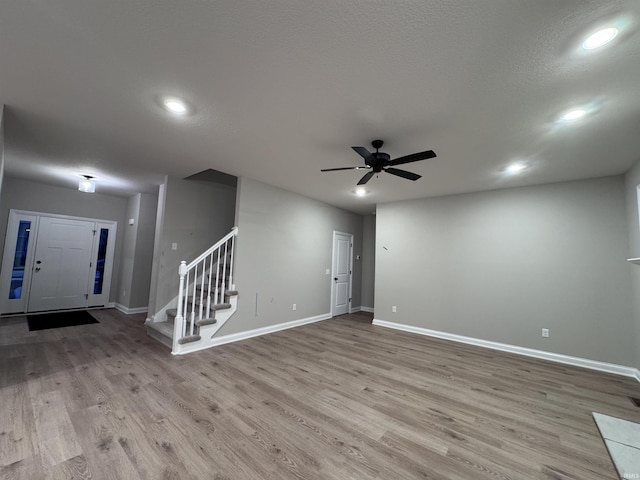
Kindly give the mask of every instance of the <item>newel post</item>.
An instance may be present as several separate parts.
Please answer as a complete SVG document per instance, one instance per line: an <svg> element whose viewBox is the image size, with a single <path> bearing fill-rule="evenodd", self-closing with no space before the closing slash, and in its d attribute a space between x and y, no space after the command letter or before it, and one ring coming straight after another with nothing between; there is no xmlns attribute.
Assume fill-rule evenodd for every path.
<svg viewBox="0 0 640 480"><path fill-rule="evenodd" d="M177 310L174 325L173 348L173 353L176 355L178 346L178 340L184 336L183 328L184 329L183 305L184 289L185 277L187 273L187 268L186 261L181 261L178 272L179 274L179 286Z"/></svg>

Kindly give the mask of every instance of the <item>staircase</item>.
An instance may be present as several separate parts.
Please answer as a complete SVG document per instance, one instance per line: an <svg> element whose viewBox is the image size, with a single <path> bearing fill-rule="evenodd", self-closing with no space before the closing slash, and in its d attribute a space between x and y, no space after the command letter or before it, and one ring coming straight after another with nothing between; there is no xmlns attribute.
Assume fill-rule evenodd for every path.
<svg viewBox="0 0 640 480"><path fill-rule="evenodd" d="M235 226L231 232L189 264L182 260L179 269L179 282L178 295L171 304L177 304L177 308L166 308L162 320L147 323L147 334L171 348L173 354L183 354L211 347L213 336L236 311L238 293L233 282L234 246L238 230Z"/></svg>

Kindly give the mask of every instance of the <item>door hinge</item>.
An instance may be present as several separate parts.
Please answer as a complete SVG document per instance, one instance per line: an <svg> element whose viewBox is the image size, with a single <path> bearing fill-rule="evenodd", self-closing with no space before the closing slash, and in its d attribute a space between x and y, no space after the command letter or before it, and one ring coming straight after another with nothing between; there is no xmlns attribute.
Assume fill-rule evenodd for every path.
<svg viewBox="0 0 640 480"><path fill-rule="evenodd" d="M93 234L93 236L95 236L97 232L97 230L92 230Z"/></svg>
<svg viewBox="0 0 640 480"><path fill-rule="evenodd" d="M92 267L92 262L90 262L90 267Z"/></svg>
<svg viewBox="0 0 640 480"><path fill-rule="evenodd" d="M84 294L86 300L87 299L88 301L88 294Z"/></svg>

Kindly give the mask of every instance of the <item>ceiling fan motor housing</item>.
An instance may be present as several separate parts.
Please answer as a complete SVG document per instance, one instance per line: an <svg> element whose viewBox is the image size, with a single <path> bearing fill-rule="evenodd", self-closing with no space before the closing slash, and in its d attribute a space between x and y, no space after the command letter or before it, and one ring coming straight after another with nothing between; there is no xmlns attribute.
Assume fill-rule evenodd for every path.
<svg viewBox="0 0 640 480"><path fill-rule="evenodd" d="M365 164L375 169L374 170L379 172L381 168L385 166L390 160L390 155L386 153L380 152L373 152L371 156L365 159Z"/></svg>

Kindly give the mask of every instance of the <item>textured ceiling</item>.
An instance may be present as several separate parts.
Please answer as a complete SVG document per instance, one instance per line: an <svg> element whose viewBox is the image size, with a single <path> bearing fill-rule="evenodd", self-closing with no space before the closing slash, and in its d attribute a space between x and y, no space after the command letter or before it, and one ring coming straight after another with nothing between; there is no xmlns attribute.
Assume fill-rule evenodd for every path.
<svg viewBox="0 0 640 480"><path fill-rule="evenodd" d="M379 202L551 182L623 173L640 158L640 4L636 1L534 0L302 1L284 0L159 1L1 0L0 5L0 103L5 103L6 174L72 187L80 173L96 175L100 191L123 195L152 189L166 174L184 177L209 168L235 175L246 176L357 212L370 213ZM439 157L404 167L424 176L414 183L385 173L368 182L369 195L357 199L352 193L363 171L320 173L320 169L363 164L350 145L368 146L375 137L385 140L384 151L395 157L433 148ZM623 30L610 46L585 53L579 46L587 33L608 20L618 22ZM159 108L156 96L169 93L187 98L197 111L186 119L171 118ZM585 103L594 112L571 125L556 121L562 110ZM505 175L504 168L517 159L529 166L519 175Z"/></svg>

